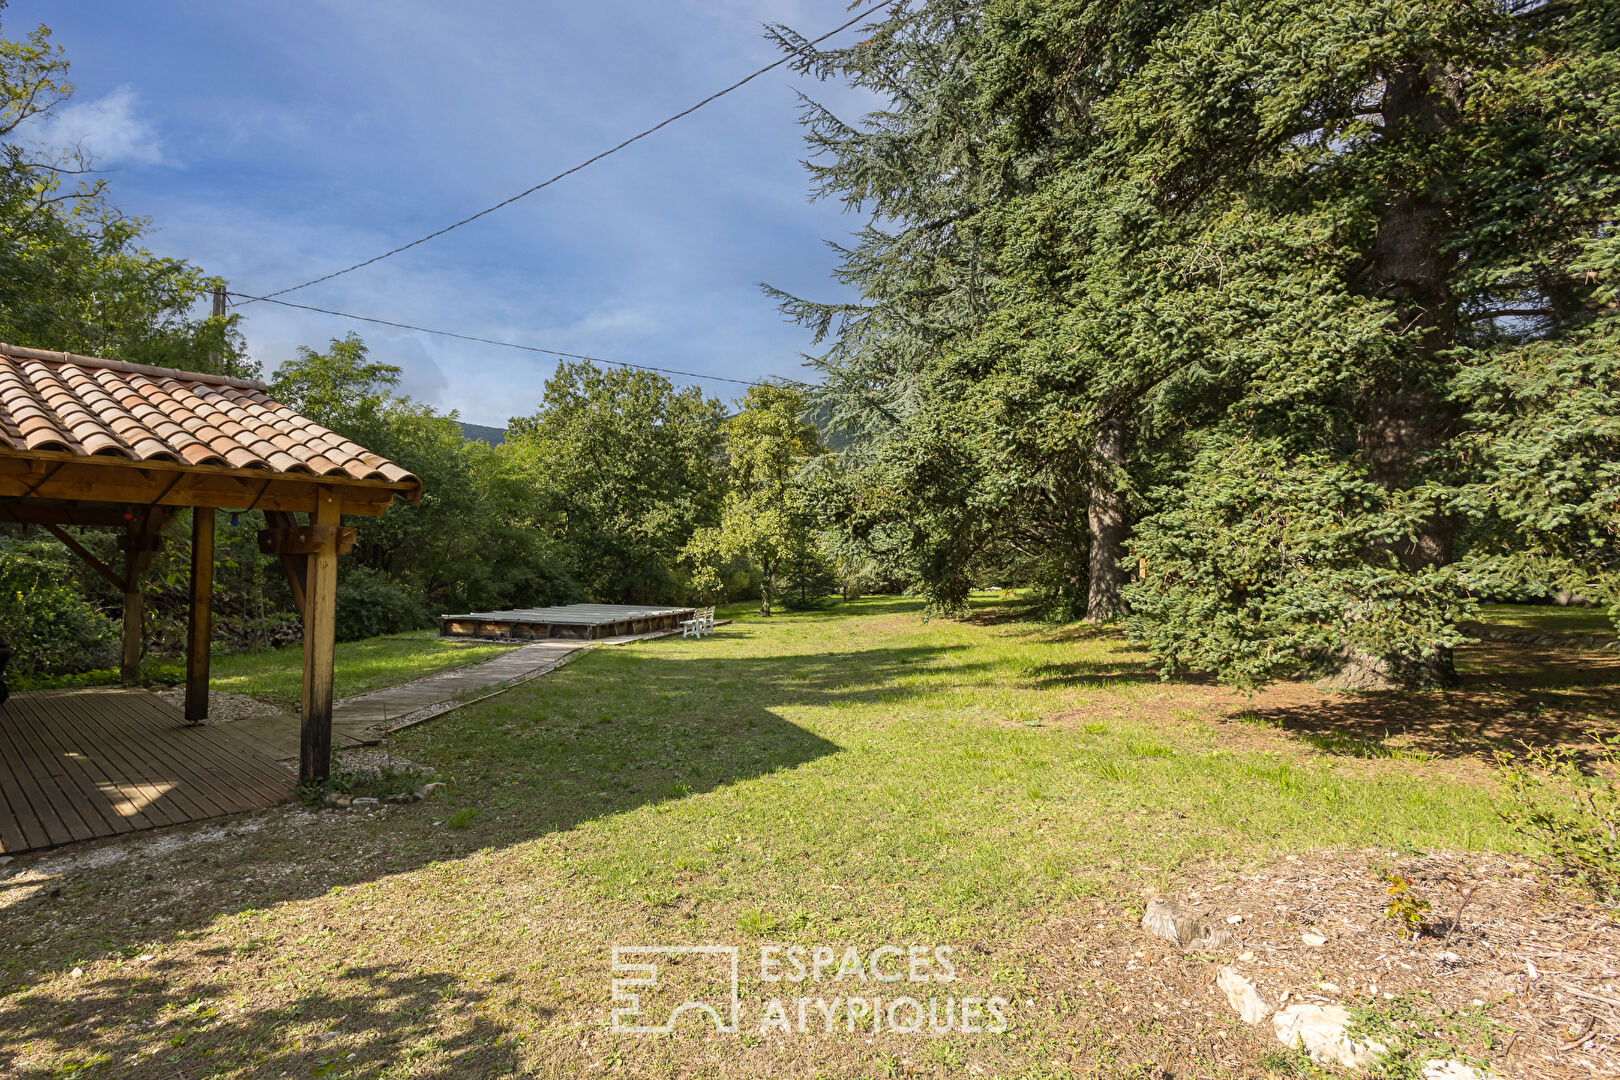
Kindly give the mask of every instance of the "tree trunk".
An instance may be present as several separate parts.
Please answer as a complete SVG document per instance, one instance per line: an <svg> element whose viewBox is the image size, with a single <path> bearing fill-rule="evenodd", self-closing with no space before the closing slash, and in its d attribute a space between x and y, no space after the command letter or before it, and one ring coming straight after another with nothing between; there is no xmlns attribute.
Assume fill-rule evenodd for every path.
<svg viewBox="0 0 1620 1080"><path fill-rule="evenodd" d="M1085 621L1091 623L1108 621L1124 614L1125 606L1121 591L1128 580L1128 572L1121 564L1129 528L1124 495L1118 490L1118 475L1126 467L1123 424L1115 418L1100 425L1095 434L1087 516L1089 532L1089 586Z"/></svg>
<svg viewBox="0 0 1620 1080"><path fill-rule="evenodd" d="M763 567L761 586L761 598L760 615L767 618L771 615L770 603L771 597L771 571L770 566Z"/></svg>
<svg viewBox="0 0 1620 1080"><path fill-rule="evenodd" d="M1444 363L1439 354L1455 345L1457 324L1456 303L1448 282L1456 261L1443 247L1444 206L1439 177L1420 174L1404 177L1410 186L1392 191L1377 233L1373 254L1373 274L1379 294L1395 301L1393 323L1410 340L1397 371L1368 394L1359 441L1374 479L1390 491L1408 485L1428 458L1451 436L1456 421L1455 410L1443 399ZM1385 139L1396 145L1428 146L1455 124L1452 79L1433 62L1423 60L1396 71L1388 78L1382 105ZM1437 514L1420 525L1413 542L1396 545L1392 553L1411 572L1446 564L1452 559L1454 521ZM1423 671L1399 680L1454 686L1457 678L1449 649L1430 657ZM1365 658L1353 658L1350 667L1369 668Z"/></svg>

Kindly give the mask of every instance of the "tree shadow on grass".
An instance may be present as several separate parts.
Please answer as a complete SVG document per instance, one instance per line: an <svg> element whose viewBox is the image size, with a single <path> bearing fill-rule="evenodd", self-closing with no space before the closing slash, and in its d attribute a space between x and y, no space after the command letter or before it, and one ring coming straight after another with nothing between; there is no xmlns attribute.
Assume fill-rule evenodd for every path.
<svg viewBox="0 0 1620 1080"><path fill-rule="evenodd" d="M943 667L955 681L989 680L984 664L953 660L965 645L889 648L742 658L704 658L678 649L596 650L552 674L398 735L392 751L438 768L451 786L436 800L393 809L389 813L270 811L256 819L239 817L91 842L26 858L0 870L0 897L10 950L0 949L0 985L15 983L27 971L60 972L119 950L170 942L223 916L313 898L332 890L573 829L591 821L685 798L813 763L842 749L834 742L783 717L784 709L856 703L900 704L934 689L907 677ZM17 873L61 859L59 878L19 884ZM465 828L448 827L459 811Z"/></svg>
<svg viewBox="0 0 1620 1080"><path fill-rule="evenodd" d="M198 955L215 966L216 978L196 978L197 966L168 961L131 961L68 999L32 1000L24 993L0 999L0 1074L17 1077L108 1076L169 1079L227 1074L250 1077L367 1075L395 1063L410 1063L413 1076L435 1079L515 1073L518 1063L511 1029L477 1007L500 987L479 991L452 974L412 972L397 964L350 967L318 977L319 985L273 1004L238 1005L241 999L229 981L226 965L244 960L226 950L208 950ZM529 1006L522 1014L542 1024L551 1016L548 1008Z"/></svg>
<svg viewBox="0 0 1620 1080"><path fill-rule="evenodd" d="M1612 732L1620 727L1620 661L1592 654L1491 644L1458 650L1462 686L1452 691L1359 692L1331 696L1309 694L1303 702L1297 687L1259 695L1244 717L1297 733L1324 753L1360 757L1415 757L1421 759L1489 758L1497 749L1518 750L1521 743L1583 748L1589 731Z"/></svg>

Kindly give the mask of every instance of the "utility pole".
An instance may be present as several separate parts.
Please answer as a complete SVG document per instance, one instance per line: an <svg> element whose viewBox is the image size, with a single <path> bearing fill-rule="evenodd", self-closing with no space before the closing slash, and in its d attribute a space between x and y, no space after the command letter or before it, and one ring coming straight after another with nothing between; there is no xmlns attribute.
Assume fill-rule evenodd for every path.
<svg viewBox="0 0 1620 1080"><path fill-rule="evenodd" d="M212 298L212 306L211 317L222 320L226 314L226 285L219 284L214 287ZM213 353L210 358L212 367L217 371L221 365L222 357L220 353ZM234 371L228 371L224 374L234 374Z"/></svg>

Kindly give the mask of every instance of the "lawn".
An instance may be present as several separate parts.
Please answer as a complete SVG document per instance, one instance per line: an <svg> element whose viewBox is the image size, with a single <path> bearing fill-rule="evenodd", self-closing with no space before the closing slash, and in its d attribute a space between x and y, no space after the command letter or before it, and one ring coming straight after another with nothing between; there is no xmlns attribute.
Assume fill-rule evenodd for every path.
<svg viewBox="0 0 1620 1080"><path fill-rule="evenodd" d="M915 602L880 597L817 613L742 618L701 641L673 638L593 651L547 677L394 737L392 752L442 771L442 798L380 813L316 813L294 808L99 845L93 856L36 857L0 886L8 946L0 950L0 1071L31 1075L436 1077L526 1074L549 1076L1151 1076L1148 1063L1217 1052L1256 1037L1230 1016L1204 1012L1198 1040L1177 1040L1152 1016L1108 1017L1084 996L1121 992L1145 888L1171 886L1193 873L1218 881L1327 848L1370 860L1427 849L1514 853L1520 848L1492 811L1493 783L1479 756L1530 709L1545 732L1573 731L1600 709L1612 723L1614 670L1597 686L1585 664L1535 675L1553 687L1544 708L1496 677L1458 696L1337 696L1295 685L1251 699L1208 684L1160 682L1114 631L1032 624L987 597L968 621L924 621ZM768 998L806 992L762 979L758 949L766 943L890 958L954 949L955 995L1005 998L1007 1030L916 1037L843 1026L788 1035L759 1028ZM611 1033L611 947L712 944L741 949L743 1025L735 1036L684 1023L674 1036ZM675 987L717 988L702 954L667 962L668 980L642 1000L649 1016L680 1001ZM263 695L283 677L267 659L219 687ZM899 993L892 983L817 984L825 997ZM1124 944L1118 968L1079 942L1093 932Z"/></svg>
<svg viewBox="0 0 1620 1080"><path fill-rule="evenodd" d="M340 699L487 660L508 650L512 646L440 638L435 631L428 630L336 644L334 672L334 696ZM301 700L302 645L294 644L273 650L217 656L211 662L212 689L246 695L296 710Z"/></svg>
<svg viewBox="0 0 1620 1080"><path fill-rule="evenodd" d="M1615 637L1615 628L1606 610L1600 607L1578 607L1545 605L1485 604L1480 607L1480 622L1495 628L1513 630L1531 630L1550 635L1577 635L1596 634Z"/></svg>

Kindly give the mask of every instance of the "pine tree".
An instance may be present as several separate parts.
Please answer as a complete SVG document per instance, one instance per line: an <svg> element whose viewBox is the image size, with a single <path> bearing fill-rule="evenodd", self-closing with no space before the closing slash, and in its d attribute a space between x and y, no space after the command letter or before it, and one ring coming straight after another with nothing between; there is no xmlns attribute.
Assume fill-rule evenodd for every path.
<svg viewBox="0 0 1620 1080"><path fill-rule="evenodd" d="M891 558L943 608L959 603L977 567L1014 565L1078 609L1081 594L1102 614L1128 565L1145 571L1127 590L1134 628L1170 671L1200 669L1246 683L1319 668L1362 683L1447 683L1473 595L1563 588L1616 603L1615 160L1620 160L1615 0L1336 3L1221 0L1145 6L1095 0L940 0L902 5L860 45L807 59L806 68L880 93L889 106L856 126L808 106L818 188L874 215L842 270L864 299L851 309L788 303L832 340L824 363L839 411L863 436L826 485L829 516Z"/></svg>

